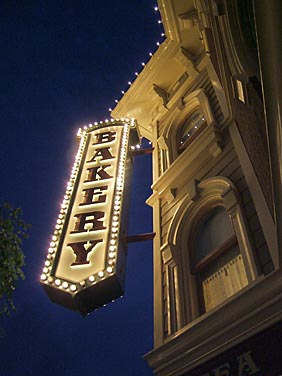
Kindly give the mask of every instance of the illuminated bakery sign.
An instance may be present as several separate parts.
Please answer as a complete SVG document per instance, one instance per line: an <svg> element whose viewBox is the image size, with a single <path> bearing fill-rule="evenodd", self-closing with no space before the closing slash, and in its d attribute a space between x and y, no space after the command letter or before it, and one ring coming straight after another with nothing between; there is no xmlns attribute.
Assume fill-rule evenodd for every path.
<svg viewBox="0 0 282 376"><path fill-rule="evenodd" d="M125 257L124 241L126 232L129 180L131 168L130 148L138 142L137 128L134 120L123 119L89 126L79 131L80 143L71 175L54 231L41 277L41 282L52 301L78 311L85 315L95 309L117 298L123 294L124 286Z"/></svg>

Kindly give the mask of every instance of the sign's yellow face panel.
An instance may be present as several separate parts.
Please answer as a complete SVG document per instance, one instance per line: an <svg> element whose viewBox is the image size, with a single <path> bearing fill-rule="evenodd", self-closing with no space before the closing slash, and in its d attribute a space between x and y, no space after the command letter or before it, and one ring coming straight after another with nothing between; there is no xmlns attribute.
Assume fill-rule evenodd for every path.
<svg viewBox="0 0 282 376"><path fill-rule="evenodd" d="M134 121L114 121L110 123L103 123L79 132L80 144L70 179L52 239L41 277L41 281L48 294L53 301L73 309L78 310L84 315L104 304L122 295L123 289L125 262L124 244L126 215L128 203L129 178L131 167L130 148L138 139Z"/></svg>

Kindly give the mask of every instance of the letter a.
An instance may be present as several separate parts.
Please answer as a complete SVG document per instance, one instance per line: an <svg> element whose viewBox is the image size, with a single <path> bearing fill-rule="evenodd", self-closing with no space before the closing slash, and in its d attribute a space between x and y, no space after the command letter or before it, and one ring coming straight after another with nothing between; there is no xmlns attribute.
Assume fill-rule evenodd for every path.
<svg viewBox="0 0 282 376"><path fill-rule="evenodd" d="M260 369L258 368L257 367L254 361L251 356L251 351L250 351L241 355L237 358L239 363L239 376L253 375L258 373Z"/></svg>
<svg viewBox="0 0 282 376"><path fill-rule="evenodd" d="M115 158L114 157L111 153L108 146L104 148L95 150L97 151L96 152L87 163L92 162L97 162L98 159L106 160L111 159Z"/></svg>

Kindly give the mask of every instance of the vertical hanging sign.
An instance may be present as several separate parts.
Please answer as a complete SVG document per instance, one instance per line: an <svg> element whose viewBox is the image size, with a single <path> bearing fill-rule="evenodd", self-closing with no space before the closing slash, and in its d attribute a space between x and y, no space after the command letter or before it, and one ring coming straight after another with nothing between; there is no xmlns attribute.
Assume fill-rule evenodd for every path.
<svg viewBox="0 0 282 376"><path fill-rule="evenodd" d="M125 251L124 246L124 239L126 234L131 168L132 161L129 155L130 147L136 144L139 140L135 121L126 119L103 123L96 126L91 126L79 131L80 143L79 148L52 239L41 277L41 283L52 301L72 309L77 310L84 315L122 295L124 290Z"/></svg>

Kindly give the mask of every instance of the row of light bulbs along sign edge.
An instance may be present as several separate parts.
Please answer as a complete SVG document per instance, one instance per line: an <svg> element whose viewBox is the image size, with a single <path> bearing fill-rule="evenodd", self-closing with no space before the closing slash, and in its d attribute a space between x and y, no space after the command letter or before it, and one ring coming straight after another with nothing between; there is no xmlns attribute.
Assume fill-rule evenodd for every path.
<svg viewBox="0 0 282 376"><path fill-rule="evenodd" d="M112 119L103 122L90 124L77 132L80 139L78 150L50 244L41 276L41 283L52 301L66 307L80 312L83 316L123 295L124 288L125 256L126 252L125 247L126 226L128 214L128 202L132 164L130 156L130 150L140 147L139 143L140 139L136 119Z"/></svg>

